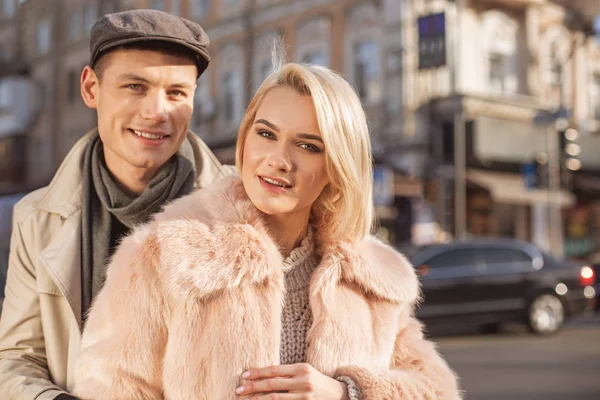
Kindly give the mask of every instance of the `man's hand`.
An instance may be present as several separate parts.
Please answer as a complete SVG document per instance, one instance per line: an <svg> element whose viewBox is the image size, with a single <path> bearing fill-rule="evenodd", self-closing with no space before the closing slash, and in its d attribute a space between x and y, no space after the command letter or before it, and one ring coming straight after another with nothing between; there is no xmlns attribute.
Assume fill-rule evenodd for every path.
<svg viewBox="0 0 600 400"><path fill-rule="evenodd" d="M241 377L247 382L235 390L237 394L248 399L266 400L270 399L285 400L300 399L327 400L349 400L346 385L321 373L307 363L273 366L258 369L254 369L244 372Z"/></svg>

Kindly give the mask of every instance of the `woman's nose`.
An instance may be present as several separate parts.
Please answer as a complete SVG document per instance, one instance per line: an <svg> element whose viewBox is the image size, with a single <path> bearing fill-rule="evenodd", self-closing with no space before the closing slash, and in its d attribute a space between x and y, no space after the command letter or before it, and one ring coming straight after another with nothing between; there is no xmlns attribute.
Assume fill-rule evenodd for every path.
<svg viewBox="0 0 600 400"><path fill-rule="evenodd" d="M277 170L281 172L289 172L292 168L292 164L289 153L285 149L281 149L280 151L272 153L269 159L268 163L270 167Z"/></svg>

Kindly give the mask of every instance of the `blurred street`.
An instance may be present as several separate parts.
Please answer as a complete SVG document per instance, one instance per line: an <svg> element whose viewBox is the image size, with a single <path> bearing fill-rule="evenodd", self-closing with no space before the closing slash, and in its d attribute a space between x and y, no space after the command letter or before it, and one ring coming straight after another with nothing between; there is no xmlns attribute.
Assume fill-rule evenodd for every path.
<svg viewBox="0 0 600 400"><path fill-rule="evenodd" d="M587 400L600 399L600 316L598 312L594 317L575 319L556 335L548 338L535 337L521 327L507 328L502 333L486 335L467 333L434 336L440 347L441 352L461 378L463 388L466 392L465 399L482 400Z"/></svg>

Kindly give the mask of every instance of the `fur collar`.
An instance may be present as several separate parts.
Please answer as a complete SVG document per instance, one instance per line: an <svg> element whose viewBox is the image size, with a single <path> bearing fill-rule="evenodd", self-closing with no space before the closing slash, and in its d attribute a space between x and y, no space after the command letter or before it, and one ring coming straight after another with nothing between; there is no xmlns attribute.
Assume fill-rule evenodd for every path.
<svg viewBox="0 0 600 400"><path fill-rule="evenodd" d="M170 283L176 285L177 292L193 291L195 295L203 297L248 283L257 284L271 281L283 285L282 258L277 245L273 240L259 210L249 201L239 177L226 177L214 184L173 202L155 217L152 230L160 246L160 264L176 271L169 279ZM367 295L394 302L415 302L419 296L419 284L414 270L405 257L389 246L371 236L358 243L331 243L320 248L322 259L311 279L311 291L322 290L341 281L358 288ZM205 273L198 273L198 268L203 268ZM316 240L317 246L324 241ZM320 227L314 227L317 233Z"/></svg>

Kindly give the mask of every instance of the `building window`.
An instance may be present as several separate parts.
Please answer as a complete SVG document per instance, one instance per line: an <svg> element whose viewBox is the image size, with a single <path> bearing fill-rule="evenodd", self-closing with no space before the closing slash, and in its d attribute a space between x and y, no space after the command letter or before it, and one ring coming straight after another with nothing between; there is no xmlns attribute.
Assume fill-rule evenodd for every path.
<svg viewBox="0 0 600 400"><path fill-rule="evenodd" d="M118 0L105 0L102 5L102 15L114 13L118 11Z"/></svg>
<svg viewBox="0 0 600 400"><path fill-rule="evenodd" d="M554 87L559 87L562 85L563 75L563 68L559 54L558 45L557 43L553 43L551 47L550 61L549 72L549 84Z"/></svg>
<svg viewBox="0 0 600 400"><path fill-rule="evenodd" d="M71 10L69 21L69 41L77 41L80 37L82 26L82 9Z"/></svg>
<svg viewBox="0 0 600 400"><path fill-rule="evenodd" d="M598 73L593 74L592 80L591 97L592 112L595 120L600 121L600 72L596 72Z"/></svg>
<svg viewBox="0 0 600 400"><path fill-rule="evenodd" d="M9 60L10 58L10 54L8 49L4 46L3 46L1 47L0 48L0 62L5 62Z"/></svg>
<svg viewBox="0 0 600 400"><path fill-rule="evenodd" d="M191 3L191 11L192 17L197 19L205 17L209 12L210 0L192 0Z"/></svg>
<svg viewBox="0 0 600 400"><path fill-rule="evenodd" d="M75 101L79 87L79 81L77 72L75 70L71 70L68 74L67 81L68 79L67 86L67 98L69 103L73 103Z"/></svg>
<svg viewBox="0 0 600 400"><path fill-rule="evenodd" d="M319 65L326 66L328 65L328 58L326 54L325 54L321 51L314 51L312 52L308 52L304 54L301 61L304 63L315 65Z"/></svg>
<svg viewBox="0 0 600 400"><path fill-rule="evenodd" d="M318 17L302 22L298 27L297 37L298 55L298 60L303 63L327 66L329 65L329 60L331 29L331 20L327 17Z"/></svg>
<svg viewBox="0 0 600 400"><path fill-rule="evenodd" d="M224 90L223 107L223 115L226 122L233 122L235 118L235 105L236 95L235 80L234 73L229 73L224 76L223 83Z"/></svg>
<svg viewBox="0 0 600 400"><path fill-rule="evenodd" d="M181 15L181 0L171 0L170 13L174 15Z"/></svg>
<svg viewBox="0 0 600 400"><path fill-rule="evenodd" d="M11 103L11 99L13 96L13 94L11 90L11 86L5 81L0 83L0 109L2 112L7 110L10 107Z"/></svg>
<svg viewBox="0 0 600 400"><path fill-rule="evenodd" d="M14 14L16 9L15 4L15 0L3 0L2 5L2 13L4 17L12 17Z"/></svg>
<svg viewBox="0 0 600 400"><path fill-rule="evenodd" d="M95 5L89 5L85 8L84 27L84 33L85 35L89 35L91 30L97 19L97 9Z"/></svg>
<svg viewBox="0 0 600 400"><path fill-rule="evenodd" d="M401 22L402 17L405 13L405 9L407 6L408 1L404 0L384 0L383 3L384 13L384 17L387 24L392 24Z"/></svg>
<svg viewBox="0 0 600 400"><path fill-rule="evenodd" d="M563 68L559 60L555 58L553 58L551 62L550 69L550 75L549 80L550 85L556 87L560 87L562 83L563 69Z"/></svg>
<svg viewBox="0 0 600 400"><path fill-rule="evenodd" d="M492 10L485 12L482 18L482 29L484 57L484 62L487 62L487 90L498 93L515 93L519 91L519 77L520 75L517 50L519 23L509 15L497 10Z"/></svg>
<svg viewBox="0 0 600 400"><path fill-rule="evenodd" d="M568 78L570 71L566 66L569 61L572 45L571 34L565 26L554 26L544 31L540 37L539 41L540 71L542 75L542 85L538 94L546 98L546 105L552 107L556 107L563 102L568 106L571 100L571 92L573 89L570 78Z"/></svg>
<svg viewBox="0 0 600 400"><path fill-rule="evenodd" d="M196 127L213 119L215 115L215 109L213 100L211 96L211 82L209 74L205 72L199 79L197 85L194 98L194 122Z"/></svg>
<svg viewBox="0 0 600 400"><path fill-rule="evenodd" d="M348 15L348 25L353 27L344 38L344 70L354 85L362 102L367 106L377 105L382 99L382 78L383 74L382 61L382 50L381 46L385 41L382 23L383 17L381 7L381 2L359 2Z"/></svg>
<svg viewBox="0 0 600 400"><path fill-rule="evenodd" d="M246 90L251 90L245 84L243 52L243 47L239 44L233 42L222 47L218 55L219 74L218 81L218 86L216 90L219 94L219 104L218 111L219 121L222 131L221 135L225 137L230 137L233 126L241 120L244 106L244 102L246 94Z"/></svg>
<svg viewBox="0 0 600 400"><path fill-rule="evenodd" d="M505 85L506 73L506 57L501 54L490 54L489 59L489 88L493 91L500 92L504 92L506 89Z"/></svg>
<svg viewBox="0 0 600 400"><path fill-rule="evenodd" d="M199 81L195 89L194 98L194 105L193 116L194 126L197 127L203 123L204 119L202 116L203 109L202 104L203 88Z"/></svg>
<svg viewBox="0 0 600 400"><path fill-rule="evenodd" d="M378 46L375 42L369 41L356 44L354 48L354 53L353 76L355 85L361 101L366 102L370 102L379 99L381 95L380 74L380 67Z"/></svg>
<svg viewBox="0 0 600 400"><path fill-rule="evenodd" d="M273 68L272 63L271 61L265 61L261 66L261 80L258 85L260 86L267 77L273 72Z"/></svg>
<svg viewBox="0 0 600 400"><path fill-rule="evenodd" d="M51 22L49 18L45 18L40 21L37 27L36 42L38 53L45 54L49 52L51 43L50 39L51 29Z"/></svg>
<svg viewBox="0 0 600 400"><path fill-rule="evenodd" d="M402 72L403 49L399 48L391 49L388 54L387 63L387 67L389 76L401 76Z"/></svg>
<svg viewBox="0 0 600 400"><path fill-rule="evenodd" d="M386 82L387 104L387 110L394 112L399 111L402 107L402 76L403 48L392 48L388 50L387 61L387 77Z"/></svg>
<svg viewBox="0 0 600 400"><path fill-rule="evenodd" d="M165 11L165 5L164 0L150 0L150 8L155 9L153 10Z"/></svg>
<svg viewBox="0 0 600 400"><path fill-rule="evenodd" d="M221 100L221 108L220 112L221 120L225 123L225 127L227 128L241 120L243 109L242 111L243 105L244 87L241 83L241 75L240 71L234 70L223 74L221 82L221 91L222 95Z"/></svg>
<svg viewBox="0 0 600 400"><path fill-rule="evenodd" d="M272 48L275 43L280 44L282 40L282 34L275 30L266 30L260 34L254 42L254 53L257 57L253 57L252 64L252 71L251 82L252 86L251 90L254 92L258 89L265 79L273 70L273 65L271 55Z"/></svg>

